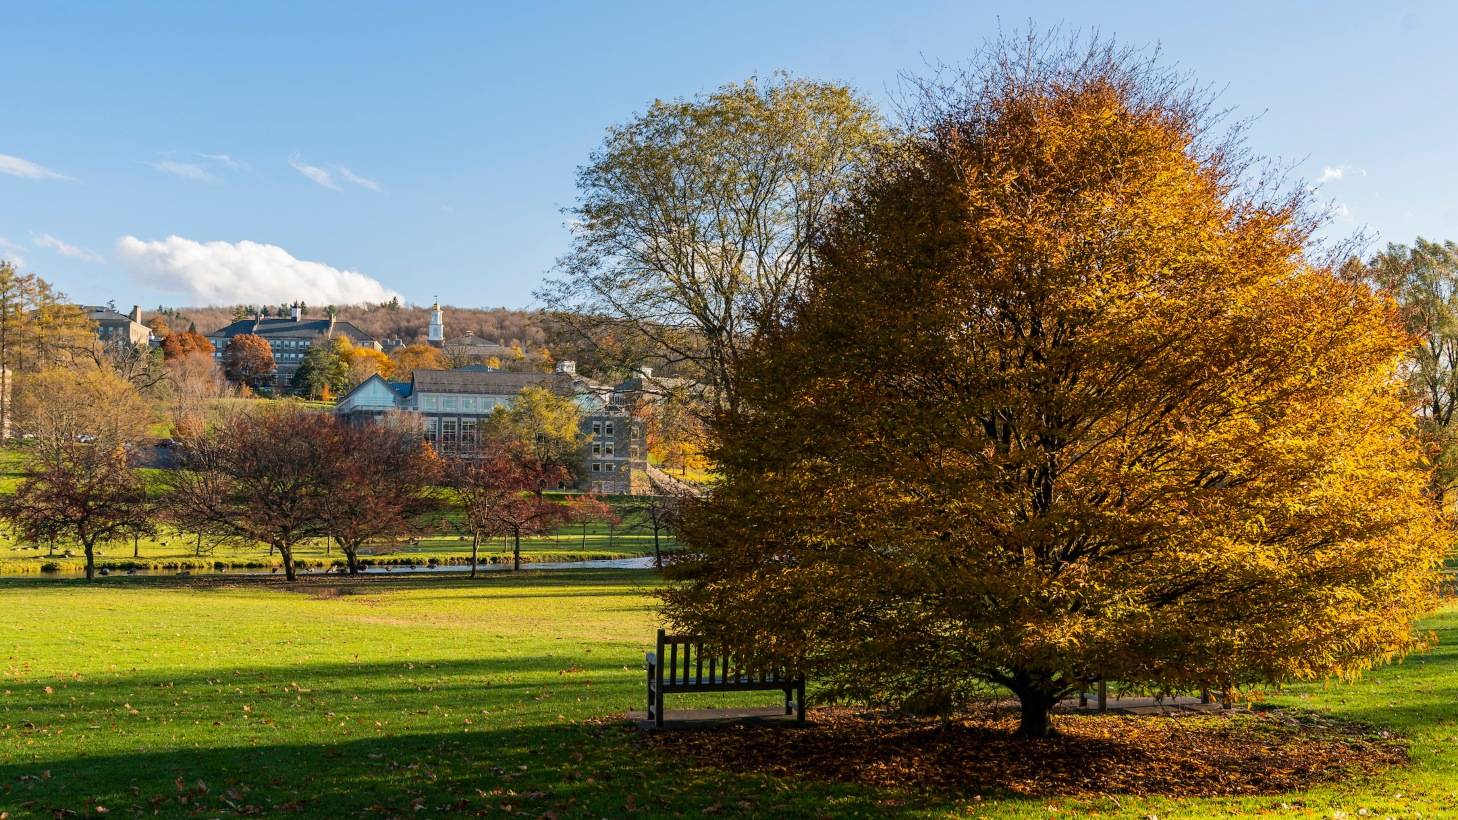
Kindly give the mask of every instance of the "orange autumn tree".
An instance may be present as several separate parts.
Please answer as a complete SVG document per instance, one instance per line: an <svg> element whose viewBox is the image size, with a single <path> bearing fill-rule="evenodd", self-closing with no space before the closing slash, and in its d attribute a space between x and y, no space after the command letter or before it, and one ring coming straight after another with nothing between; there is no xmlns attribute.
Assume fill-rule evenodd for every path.
<svg viewBox="0 0 1458 820"><path fill-rule="evenodd" d="M742 411L715 420L720 483L706 500L688 505L679 536L692 552L664 599L669 619L747 658L793 666L824 684L831 694L875 703L946 708L969 696L1011 691L1021 703L1021 735L1050 735L1054 703L1099 679L1158 690L1237 687L1355 673L1420 645L1413 621L1433 603L1435 565L1444 549L1397 370L1409 344L1388 301L1317 262L1306 250L1319 219L1303 189L1281 193L1230 140L1212 140L1206 101L1155 63L1107 44L1055 45L1036 40L995 47L978 69L949 86L929 87L906 144L856 191L823 238L807 295L782 330L752 351L740 376Z"/></svg>

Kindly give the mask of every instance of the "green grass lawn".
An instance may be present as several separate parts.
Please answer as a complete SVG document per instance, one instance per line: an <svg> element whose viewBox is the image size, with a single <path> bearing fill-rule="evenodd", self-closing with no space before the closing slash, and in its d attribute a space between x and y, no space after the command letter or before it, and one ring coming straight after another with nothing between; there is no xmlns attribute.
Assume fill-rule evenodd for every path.
<svg viewBox="0 0 1458 820"><path fill-rule="evenodd" d="M766 816L913 815L1195 817L1258 813L1287 816L1452 816L1458 808L1458 606L1428 620L1443 641L1436 650L1350 684L1298 687L1274 699L1376 724L1412 738L1413 764L1368 780L1293 795L1217 801L1146 800L1125 795L1092 800L1005 798L955 804L936 797L706 770L647 748L615 719L642 700L642 663L657 621L647 589L658 582L648 571L569 570L483 578L376 578L360 581L315 579L291 589L255 581L224 585L159 578L110 578L97 583L20 576L0 579L0 808L11 817L50 817L57 809L114 816L298 812L317 817L434 815L452 811L568 817L715 813ZM733 696L770 705L773 693Z"/></svg>

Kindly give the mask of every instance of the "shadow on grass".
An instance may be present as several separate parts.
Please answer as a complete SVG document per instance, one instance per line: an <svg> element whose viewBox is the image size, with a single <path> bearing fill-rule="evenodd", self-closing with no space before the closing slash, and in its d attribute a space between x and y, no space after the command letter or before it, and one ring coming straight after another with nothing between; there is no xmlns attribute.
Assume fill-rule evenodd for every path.
<svg viewBox="0 0 1458 820"><path fill-rule="evenodd" d="M616 816L634 812L797 817L821 814L885 814L891 804L933 807L934 801L856 786L786 781L767 775L691 767L653 747L611 711L610 703L636 690L636 673L612 680L610 668L563 669L571 660L539 655L495 660L312 665L299 668L225 668L208 674L107 676L56 684L46 693L39 679L22 685L4 700L6 729L0 735L0 807L13 817L95 813L101 805L112 815L159 814L165 816L299 813L306 816L411 815L415 812ZM588 719L568 720L557 711L589 695ZM594 691L587 676L602 676Z"/></svg>

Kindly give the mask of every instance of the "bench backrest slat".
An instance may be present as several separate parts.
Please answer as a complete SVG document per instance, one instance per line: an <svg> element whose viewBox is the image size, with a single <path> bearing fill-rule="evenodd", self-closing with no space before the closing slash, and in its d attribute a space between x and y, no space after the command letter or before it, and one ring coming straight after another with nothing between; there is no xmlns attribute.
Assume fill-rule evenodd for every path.
<svg viewBox="0 0 1458 820"><path fill-rule="evenodd" d="M744 659L733 654L726 645L707 650L699 637L691 635L671 635L659 628L657 638L657 661L655 675L660 684L681 689L697 686L772 686L782 683L794 683L798 678L784 674L776 668L763 665L758 661L746 666ZM709 674L705 678L706 660Z"/></svg>

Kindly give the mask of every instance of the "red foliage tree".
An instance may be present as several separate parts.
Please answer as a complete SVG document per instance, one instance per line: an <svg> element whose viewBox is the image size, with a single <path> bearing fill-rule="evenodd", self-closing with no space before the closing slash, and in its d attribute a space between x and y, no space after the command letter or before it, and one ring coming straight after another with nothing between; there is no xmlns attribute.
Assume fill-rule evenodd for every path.
<svg viewBox="0 0 1458 820"><path fill-rule="evenodd" d="M402 425L384 424L351 425L337 424L325 440L325 453L335 479L325 487L320 513L326 530L345 555L350 575L360 572L358 556L361 547L369 540L401 536L418 528L422 519L441 505L435 486L442 473L442 463L428 445L424 444L414 430Z"/></svg>
<svg viewBox="0 0 1458 820"><path fill-rule="evenodd" d="M145 484L136 470L128 465L125 450L71 441L54 458L38 460L14 493L0 497L0 516L7 520L21 536L38 541L57 537L73 539L81 544L85 554L87 580L95 577L95 549L97 545L147 528L150 512Z"/></svg>
<svg viewBox="0 0 1458 820"><path fill-rule="evenodd" d="M195 331L190 330L181 332L169 332L162 338L161 347L165 360L172 360L196 353L201 353L210 357L215 349L212 343L205 337Z"/></svg>
<svg viewBox="0 0 1458 820"><path fill-rule="evenodd" d="M482 535L506 535L513 540L513 570L519 570L521 562L520 542L523 536L542 535L573 521L611 519L613 514L609 506L592 496L579 496L560 501L545 497L545 491L571 479L571 473L560 465L545 463L528 448L499 442L486 444L478 458L458 463L453 472L454 484L462 500L466 519L474 534L474 544L478 544ZM473 574L477 547L473 546Z"/></svg>
<svg viewBox="0 0 1458 820"><path fill-rule="evenodd" d="M328 518L325 514L337 476L333 457L337 423L331 414L283 406L236 415L209 430L182 441L179 469L167 472L166 510L177 526L248 545L264 543L281 554L287 579L295 580L292 548L304 539L330 535Z"/></svg>
<svg viewBox="0 0 1458 820"><path fill-rule="evenodd" d="M224 356L224 369L226 377L231 381L257 387L266 381L274 372L276 368L275 361L270 347L266 340L253 334L240 334L231 339L225 349Z"/></svg>

